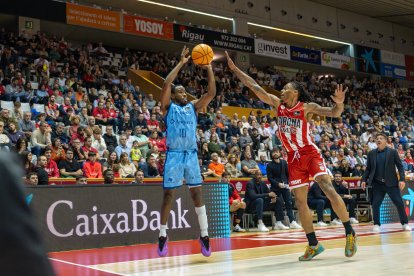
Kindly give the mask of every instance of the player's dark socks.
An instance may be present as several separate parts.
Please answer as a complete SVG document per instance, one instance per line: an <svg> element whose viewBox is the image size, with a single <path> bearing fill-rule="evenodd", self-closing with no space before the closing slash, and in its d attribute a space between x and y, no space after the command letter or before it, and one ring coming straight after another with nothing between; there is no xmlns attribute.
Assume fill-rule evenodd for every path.
<svg viewBox="0 0 414 276"><path fill-rule="evenodd" d="M311 232L311 233L306 234L308 240L309 246L316 246L318 243L315 232Z"/></svg>
<svg viewBox="0 0 414 276"><path fill-rule="evenodd" d="M355 232L352 226L351 225L350 221L346 221L348 222L343 222L344 228L345 226L346 235L351 234L354 236L355 236Z"/></svg>

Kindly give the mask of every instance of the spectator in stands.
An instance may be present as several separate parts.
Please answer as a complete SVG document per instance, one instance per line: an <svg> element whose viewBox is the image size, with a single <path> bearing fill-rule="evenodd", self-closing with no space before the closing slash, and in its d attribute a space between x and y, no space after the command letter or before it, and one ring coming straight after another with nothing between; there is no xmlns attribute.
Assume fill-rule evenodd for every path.
<svg viewBox="0 0 414 276"><path fill-rule="evenodd" d="M132 162L135 166L137 168L138 168L138 164L140 161L142 157L142 154L139 148L139 142L136 140L133 141L133 146L132 146L130 154L130 158Z"/></svg>
<svg viewBox="0 0 414 276"><path fill-rule="evenodd" d="M98 150L93 147L92 146L92 137L87 137L85 140L84 146L82 148L83 151L87 156L89 152L94 152L96 155L96 159L99 160L100 160L100 156L98 152Z"/></svg>
<svg viewBox="0 0 414 276"><path fill-rule="evenodd" d="M31 113L29 112L25 112L23 117L24 118L19 121L19 129L25 133L27 139L30 139L32 134L33 133L35 129L35 125L33 121L31 121Z"/></svg>
<svg viewBox="0 0 414 276"><path fill-rule="evenodd" d="M87 158L87 156L83 151L81 143L79 139L74 139L72 142L73 147L74 159L76 161L80 164L81 168L82 167Z"/></svg>
<svg viewBox="0 0 414 276"><path fill-rule="evenodd" d="M158 167L157 166L158 170L158 171L161 177L162 176L163 178L164 174L164 170L166 157L166 153L164 152L160 152L158 158L158 163L157 161Z"/></svg>
<svg viewBox="0 0 414 276"><path fill-rule="evenodd" d="M252 146L253 144L252 138L250 136L248 132L248 128L244 127L246 128L243 128L243 132L239 140L240 146L241 144L241 149L244 150L247 145Z"/></svg>
<svg viewBox="0 0 414 276"><path fill-rule="evenodd" d="M104 107L104 101L99 101L98 104L98 106L94 108L92 116L96 119L97 124L101 124L106 125L108 122L109 115L107 110Z"/></svg>
<svg viewBox="0 0 414 276"><path fill-rule="evenodd" d="M82 175L78 175L77 177L76 175L76 184L79 185L84 185L88 184L87 179L87 177Z"/></svg>
<svg viewBox="0 0 414 276"><path fill-rule="evenodd" d="M26 174L26 183L27 185L36 186L38 185L38 177L36 173L34 172L28 172L30 173Z"/></svg>
<svg viewBox="0 0 414 276"><path fill-rule="evenodd" d="M342 176L346 177L350 177L352 172L353 171L349 165L349 161L346 159L341 159L339 167L335 170L340 172Z"/></svg>
<svg viewBox="0 0 414 276"><path fill-rule="evenodd" d="M65 151L61 142L59 138L54 138L56 139L52 139L52 145L51 150L52 155L51 159L57 163L58 163L62 160L64 160L66 156Z"/></svg>
<svg viewBox="0 0 414 276"><path fill-rule="evenodd" d="M114 165L118 165L119 164L119 160L117 156L116 151L115 153L114 151L110 153L108 158L106 162L104 162L103 167L103 171L104 171L109 168L113 170L115 173ZM115 177L120 177L116 175ZM118 170L116 171L119 171L119 167Z"/></svg>
<svg viewBox="0 0 414 276"><path fill-rule="evenodd" d="M362 166L360 164L356 164L356 165L352 173L352 177L361 177L363 175L364 171L362 170Z"/></svg>
<svg viewBox="0 0 414 276"><path fill-rule="evenodd" d="M49 184L49 180L48 173L45 169L47 165L47 160L46 156L43 156L43 155L38 158L38 164L36 169L35 170L36 173L38 177L38 185L47 185Z"/></svg>
<svg viewBox="0 0 414 276"><path fill-rule="evenodd" d="M309 208L315 210L317 214L317 226L324 227L328 225L324 222L324 215L323 217L324 210L325 208L329 208L331 207L330 202L326 196L324 196L322 191L317 182L314 182L311 186L308 192L308 204Z"/></svg>
<svg viewBox="0 0 414 276"><path fill-rule="evenodd" d="M102 172L102 165L98 162L96 162L96 153L92 151L91 150L88 154L88 161L85 162L83 166L83 171L85 176L89 178L101 178L103 177Z"/></svg>
<svg viewBox="0 0 414 276"><path fill-rule="evenodd" d="M69 146L70 140L66 133L65 132L65 125L62 123L58 123L57 122L55 131L52 131L51 135L51 139L53 140L59 138L59 139L61 142L63 147L67 149Z"/></svg>
<svg viewBox="0 0 414 276"><path fill-rule="evenodd" d="M111 126L106 126L106 132L103 136L104 141L106 145L108 151L111 152L115 151L115 149L118 145L118 143L116 135L113 134L113 127Z"/></svg>
<svg viewBox="0 0 414 276"><path fill-rule="evenodd" d="M139 148L142 154L143 159L144 158L146 158L149 156L150 146L152 146L152 145L147 136L143 134L141 126L136 126L134 136L135 134L135 140L139 141L138 142Z"/></svg>
<svg viewBox="0 0 414 276"><path fill-rule="evenodd" d="M134 181L132 182L131 183L131 184L135 184L140 185L144 184L144 175L143 171L139 170L138 169L135 173L134 177Z"/></svg>
<svg viewBox="0 0 414 276"><path fill-rule="evenodd" d="M219 153L221 150L220 141L219 143L218 136L216 135L212 135L208 144L208 149L211 154L214 153Z"/></svg>
<svg viewBox="0 0 414 276"><path fill-rule="evenodd" d="M119 159L120 159L121 153L125 152L129 157L130 155L131 147L130 149L127 145L127 138L124 134L119 137L119 144L115 149L115 151Z"/></svg>
<svg viewBox="0 0 414 276"><path fill-rule="evenodd" d="M222 175L220 182L224 183L228 183L229 193L229 198L230 212L234 214L233 229L234 232L245 232L245 230L239 225L243 216L243 214L246 208L246 204L242 199L239 194L234 184L230 182L230 175L228 172L224 172Z"/></svg>
<svg viewBox="0 0 414 276"><path fill-rule="evenodd" d="M123 118L118 124L118 134L123 134L126 130L127 129L133 129L133 128L135 124L131 121L129 113L125 113ZM146 125L146 122L145 123Z"/></svg>
<svg viewBox="0 0 414 276"><path fill-rule="evenodd" d="M166 139L164 138L160 138L157 131L153 131L151 134L151 138L150 136L149 141L152 145L152 148L157 147L160 152L166 152L167 148L166 143Z"/></svg>
<svg viewBox="0 0 414 276"><path fill-rule="evenodd" d="M37 163L37 159L33 158L33 154L29 151L24 151L21 153L19 153L23 162L23 167L25 171L26 174L30 172L31 172L35 171L36 167L35 166Z"/></svg>
<svg viewBox="0 0 414 276"><path fill-rule="evenodd" d="M11 147L11 145L9 137L5 134L4 133L4 122L1 122L0 120L0 150L3 151L10 151Z"/></svg>
<svg viewBox="0 0 414 276"><path fill-rule="evenodd" d="M107 158L109 154L105 141L102 137L102 130L97 126L96 125L93 129L92 147L97 150L98 154L102 157Z"/></svg>
<svg viewBox="0 0 414 276"><path fill-rule="evenodd" d="M152 114L149 121L148 119L147 121L147 125L149 132L153 133L154 131L159 132L161 131L159 127L159 123L156 117L156 114Z"/></svg>
<svg viewBox="0 0 414 276"><path fill-rule="evenodd" d="M76 115L71 118L71 125L68 130L68 136L72 138L77 132L79 127L80 127L80 117Z"/></svg>
<svg viewBox="0 0 414 276"><path fill-rule="evenodd" d="M134 121L135 126L140 126L143 134L148 135L148 130L149 132L147 121L145 118L143 113L140 113L138 116L138 118L135 123Z"/></svg>
<svg viewBox="0 0 414 276"><path fill-rule="evenodd" d="M148 109L148 110L152 111L152 110L156 105L157 102L154 99L152 94L148 94L148 97L145 102L146 106Z"/></svg>
<svg viewBox="0 0 414 276"><path fill-rule="evenodd" d="M256 172L260 171L260 170L255 160L252 159L252 155L250 151L251 150L248 150L244 152L244 155L245 159L241 162L241 166L242 172L245 177L252 177L254 176Z"/></svg>
<svg viewBox="0 0 414 276"><path fill-rule="evenodd" d="M260 155L260 160L257 164L258 167L262 173L262 175L266 176L267 174L267 168L268 164L266 155Z"/></svg>
<svg viewBox="0 0 414 276"><path fill-rule="evenodd" d="M134 164L130 162L130 158L128 154L129 153L123 152L120 156L120 177L123 178L132 178L134 175L137 169Z"/></svg>
<svg viewBox="0 0 414 276"><path fill-rule="evenodd" d="M115 183L114 182L114 172L110 169L108 169L103 172L104 182L103 184L117 184Z"/></svg>
<svg viewBox="0 0 414 276"><path fill-rule="evenodd" d="M209 165L208 168L213 172L212 176L217 177L221 177L225 169L223 164L219 162L219 157L217 153L212 153L211 156L212 161Z"/></svg>
<svg viewBox="0 0 414 276"><path fill-rule="evenodd" d="M79 162L77 162L74 158L74 149L70 148L66 150L66 158L60 161L58 165L60 174L62 178L71 178L76 177L83 175L83 172L80 166Z"/></svg>
<svg viewBox="0 0 414 276"><path fill-rule="evenodd" d="M158 171L158 166L156 160L156 158L152 156L151 156L147 158L147 163L144 163L140 169L144 172L144 174L145 178L149 178L160 177L160 175Z"/></svg>
<svg viewBox="0 0 414 276"><path fill-rule="evenodd" d="M338 194L340 195L348 209L349 213L350 221L353 224L359 224L358 220L356 220L355 216L355 212L356 202L355 200L350 193L348 186L348 183L342 179L342 175L340 171L338 171L334 173L334 177L333 186ZM331 224L336 225L342 225L342 223L338 218L336 214L332 208L331 210Z"/></svg>
<svg viewBox="0 0 414 276"><path fill-rule="evenodd" d="M235 154L229 154L228 159L228 161L225 166L225 171L229 174L231 178L235 178L243 176L239 168L237 167L241 166Z"/></svg>
<svg viewBox="0 0 414 276"><path fill-rule="evenodd" d="M52 158L52 151L51 147L46 147L44 153L44 155L47 159L47 163L45 169L47 171L49 179L50 178L58 178L60 177L59 170L57 164Z"/></svg>
<svg viewBox="0 0 414 276"><path fill-rule="evenodd" d="M270 191L268 187L262 179L262 175L259 169L254 173L254 177L247 183L246 188L246 192L244 200L246 204L246 212L251 213L256 213L258 221L258 230L261 232L269 232L268 228L264 224L262 219L264 211L274 211L276 215L276 224L274 225L275 229L280 230L290 229L282 224L283 219L284 221L283 206L282 201L278 199L275 193Z"/></svg>
<svg viewBox="0 0 414 276"><path fill-rule="evenodd" d="M236 136L232 136L230 139L230 141L227 145L225 150L227 154L228 153L236 151L240 151L240 149L238 141Z"/></svg>
<svg viewBox="0 0 414 276"><path fill-rule="evenodd" d="M11 119L9 114L10 114L8 109L2 109L0 112L0 122L3 122L4 124L4 130L7 132L9 132L9 125L10 123L14 123L16 127L16 129L18 125L16 121L12 117Z"/></svg>
<svg viewBox="0 0 414 276"><path fill-rule="evenodd" d="M363 153L362 149L358 149L356 159L357 164L361 165L362 166L366 165L366 158L363 154Z"/></svg>
<svg viewBox="0 0 414 276"><path fill-rule="evenodd" d="M93 130L96 126L96 122L94 117L89 115L87 124L85 128L85 132L87 136L93 136Z"/></svg>

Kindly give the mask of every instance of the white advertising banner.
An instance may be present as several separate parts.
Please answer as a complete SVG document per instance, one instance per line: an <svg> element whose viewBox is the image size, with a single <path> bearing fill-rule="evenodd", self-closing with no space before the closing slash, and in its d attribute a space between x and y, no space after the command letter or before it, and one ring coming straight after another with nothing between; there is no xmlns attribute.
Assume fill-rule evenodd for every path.
<svg viewBox="0 0 414 276"><path fill-rule="evenodd" d="M290 60L290 46L286 44L279 43L260 39L255 39L255 54L265 56L282 59Z"/></svg>
<svg viewBox="0 0 414 276"><path fill-rule="evenodd" d="M381 50L381 63L383 63L401 66L405 67L405 56L402 54L397 53L389 51L383 50Z"/></svg>
<svg viewBox="0 0 414 276"><path fill-rule="evenodd" d="M351 65L351 59L349 56L345 56L337 54L325 52L322 52L321 59L321 65L324 66L341 69L346 70L350 70L352 66Z"/></svg>

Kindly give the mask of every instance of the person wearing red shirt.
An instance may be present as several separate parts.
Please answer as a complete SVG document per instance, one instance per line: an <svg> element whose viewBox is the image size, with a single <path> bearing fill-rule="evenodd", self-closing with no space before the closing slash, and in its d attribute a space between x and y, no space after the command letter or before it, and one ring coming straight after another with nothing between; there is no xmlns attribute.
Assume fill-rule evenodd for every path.
<svg viewBox="0 0 414 276"><path fill-rule="evenodd" d="M73 141L77 139L79 139L80 142L82 146L83 146L85 142L86 136L85 128L83 126L79 126L76 133L73 133L72 137L71 135L71 144L73 144Z"/></svg>
<svg viewBox="0 0 414 276"><path fill-rule="evenodd" d="M243 232L246 231L239 226L239 225L243 216L243 214L246 208L246 204L245 203L240 196L234 184L230 182L230 177L231 177L230 173L229 173L225 171L222 175L221 180L220 182L224 183L228 183L229 193L229 200L230 212L234 214L233 229L234 232Z"/></svg>
<svg viewBox="0 0 414 276"><path fill-rule="evenodd" d="M414 168L414 159L413 159L410 151L408 150L406 153L404 161L409 165L413 166Z"/></svg>
<svg viewBox="0 0 414 276"><path fill-rule="evenodd" d="M149 131L160 131L159 127L159 123L156 118L156 114L155 114L151 115L151 116L150 120L147 120L147 126Z"/></svg>
<svg viewBox="0 0 414 276"><path fill-rule="evenodd" d="M93 113L93 118L94 116L97 124L102 124L106 125L108 121L109 115L107 110L105 109L104 108L104 103L103 101L99 101L98 106L94 108Z"/></svg>
<svg viewBox="0 0 414 276"><path fill-rule="evenodd" d="M99 159L100 157L98 152L97 149L93 148L92 145L92 137L87 137L85 140L84 146L82 148L83 152L84 150L85 155L88 155L89 152L94 152L96 155L96 159L100 160Z"/></svg>
<svg viewBox="0 0 414 276"><path fill-rule="evenodd" d="M157 146L160 152L166 152L167 149L166 142L165 138L160 138L158 137L158 133L157 131L153 131L150 138L149 137L149 141L153 146Z"/></svg>
<svg viewBox="0 0 414 276"><path fill-rule="evenodd" d="M47 147L45 150L44 155L47 159L47 163L45 168L44 168L48 174L48 177L51 178L59 178L60 176L59 170L56 162L52 159L51 160L52 152L51 148Z"/></svg>
<svg viewBox="0 0 414 276"><path fill-rule="evenodd" d="M103 177L102 172L102 165L98 162L96 162L96 153L92 152L89 152L88 155L88 161L85 162L83 166L83 170L86 177L91 178L101 178Z"/></svg>

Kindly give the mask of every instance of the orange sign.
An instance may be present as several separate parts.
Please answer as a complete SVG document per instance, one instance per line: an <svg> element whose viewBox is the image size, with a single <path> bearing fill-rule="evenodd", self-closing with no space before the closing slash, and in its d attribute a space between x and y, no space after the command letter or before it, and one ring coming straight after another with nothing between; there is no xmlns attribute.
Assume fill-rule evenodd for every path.
<svg viewBox="0 0 414 276"><path fill-rule="evenodd" d="M171 40L173 39L173 24L166 22L147 18L135 16L123 15L124 27L124 32L126 32L144 36L147 36Z"/></svg>
<svg viewBox="0 0 414 276"><path fill-rule="evenodd" d="M94 28L102 29L106 30L120 32L120 14L116 12L108 11L74 4L70 3L66 3L66 16L67 24L79 25Z"/></svg>

